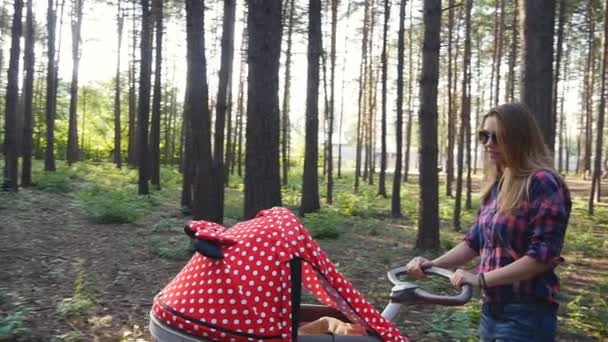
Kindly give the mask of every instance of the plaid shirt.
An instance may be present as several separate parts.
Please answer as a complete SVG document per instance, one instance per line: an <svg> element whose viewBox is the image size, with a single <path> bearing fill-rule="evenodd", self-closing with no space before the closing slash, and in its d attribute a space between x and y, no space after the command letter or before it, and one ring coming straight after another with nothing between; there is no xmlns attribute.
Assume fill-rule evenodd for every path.
<svg viewBox="0 0 608 342"><path fill-rule="evenodd" d="M497 209L498 181L494 185L490 194L478 212L476 221L463 240L481 256L479 272L488 272L505 266L524 256L528 256L553 266L549 270L530 279L485 289L485 301L492 303L511 303L544 302L557 303L556 298L559 292L559 281L553 269L559 260L571 208L570 194L564 182L557 176L548 170L538 170L531 178L528 195L519 208L509 215L501 214Z"/></svg>

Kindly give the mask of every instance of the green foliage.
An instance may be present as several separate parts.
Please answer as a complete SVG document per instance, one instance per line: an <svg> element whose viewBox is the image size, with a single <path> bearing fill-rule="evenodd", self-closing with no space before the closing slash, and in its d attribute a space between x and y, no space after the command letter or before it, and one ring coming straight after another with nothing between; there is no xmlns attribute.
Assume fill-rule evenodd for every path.
<svg viewBox="0 0 608 342"><path fill-rule="evenodd" d="M302 219L304 226L308 228L312 237L316 239L337 239L348 224L347 218L338 211L329 209L321 209L320 211L313 213L306 214L304 218Z"/></svg>
<svg viewBox="0 0 608 342"><path fill-rule="evenodd" d="M78 271L74 284L74 291L73 296L62 300L57 309L57 311L62 318L73 318L85 315L95 304L94 296L92 290L91 280L86 277L92 276L87 274L83 271Z"/></svg>
<svg viewBox="0 0 608 342"><path fill-rule="evenodd" d="M97 186L93 186L80 192L78 195L85 205L85 209L93 222L103 224L118 224L135 222L146 206L146 202L150 203L151 198L143 198L131 192L110 190Z"/></svg>
<svg viewBox="0 0 608 342"><path fill-rule="evenodd" d="M22 304L20 299L16 297L16 295L8 292L4 289L0 289L0 341L9 341L17 339L19 337L27 336L30 332L26 322L29 311L29 309Z"/></svg>
<svg viewBox="0 0 608 342"><path fill-rule="evenodd" d="M15 339L20 336L24 336L28 334L29 330L26 326L26 321L28 310L21 308L17 308L14 312L4 315L0 316L0 341L9 341Z"/></svg>
<svg viewBox="0 0 608 342"><path fill-rule="evenodd" d="M430 330L429 336L438 340L459 341L477 341L479 321L479 307L471 306L466 306L461 309L444 309L432 315L431 321L428 325Z"/></svg>
<svg viewBox="0 0 608 342"><path fill-rule="evenodd" d="M166 218L161 220L152 227L152 231L149 237L150 251L154 254L160 257L171 260L186 260L191 257L191 256L194 251L191 240L184 234L183 225L184 227L184 220L176 218Z"/></svg>
<svg viewBox="0 0 608 342"><path fill-rule="evenodd" d="M55 193L67 193L72 191L72 187L68 176L67 178L65 173L58 171L54 172L45 172L43 176L36 179L35 188L39 190Z"/></svg>
<svg viewBox="0 0 608 342"><path fill-rule="evenodd" d="M585 334L591 333L595 337L601 339L608 338L608 277L604 277L602 282L592 288L591 291L584 291L580 294L575 296L570 300L566 304L565 323L566 327L575 331Z"/></svg>

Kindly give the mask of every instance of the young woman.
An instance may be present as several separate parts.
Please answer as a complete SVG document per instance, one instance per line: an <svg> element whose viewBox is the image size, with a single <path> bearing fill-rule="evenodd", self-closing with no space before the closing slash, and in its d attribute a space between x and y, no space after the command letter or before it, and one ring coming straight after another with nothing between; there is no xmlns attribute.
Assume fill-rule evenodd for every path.
<svg viewBox="0 0 608 342"><path fill-rule="evenodd" d="M481 259L477 274L459 268L450 280L455 287L467 284L481 288L483 302L481 316L480 331L481 341L554 341L556 331L559 281L553 269L563 260L560 256L571 208L571 202L568 188L552 167L551 157L534 118L522 104L504 104L493 109L483 117L479 138L485 149L486 161L486 185L482 192L482 203L475 222L461 243L443 255L431 261L421 257L414 258L407 265L408 272L417 277L423 277L423 269L432 266L447 268L457 268L479 255Z"/></svg>

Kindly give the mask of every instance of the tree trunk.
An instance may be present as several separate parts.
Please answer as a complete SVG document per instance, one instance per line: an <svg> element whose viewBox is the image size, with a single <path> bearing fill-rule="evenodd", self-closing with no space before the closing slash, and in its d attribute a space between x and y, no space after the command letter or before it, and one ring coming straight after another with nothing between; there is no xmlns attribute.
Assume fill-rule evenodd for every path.
<svg viewBox="0 0 608 342"><path fill-rule="evenodd" d="M163 0L152 0L152 17L154 21L151 25L155 25L155 62L153 98L151 123L150 132L149 149L150 181L156 190L160 190L160 132L161 110L162 84L162 58L163 22Z"/></svg>
<svg viewBox="0 0 608 342"><path fill-rule="evenodd" d="M378 195L387 198L386 187L386 180L387 148L386 144L387 126L387 110L386 106L387 98L387 48L388 25L390 16L390 0L384 0L384 24L383 29L382 52L381 58L382 60L382 93L381 104L382 108L381 127L381 156L379 180L379 186Z"/></svg>
<svg viewBox="0 0 608 342"><path fill-rule="evenodd" d="M559 5L558 25L557 38L557 48L555 66L555 74L553 82L552 103L552 122L553 126L551 129L554 133L556 128L555 125L558 121L557 112L558 90L560 79L560 69L562 56L564 36L564 27L566 19L566 0L560 0ZM555 151L555 145L551 149Z"/></svg>
<svg viewBox="0 0 608 342"><path fill-rule="evenodd" d="M519 9L519 0L515 0L513 6L514 8L512 17L511 40L511 47L509 55L508 63L508 67L507 84L505 92L505 102L514 102L515 84L515 66L518 62L517 54L519 41L519 15L518 17Z"/></svg>
<svg viewBox="0 0 608 342"><path fill-rule="evenodd" d="M246 137L245 208L244 215L246 219L252 218L261 210L281 204L279 157L279 129L278 78L281 36L281 1L249 0L248 23L249 45L248 54L249 68L248 72L247 119Z"/></svg>
<svg viewBox="0 0 608 342"><path fill-rule="evenodd" d="M131 64L129 72L129 110L128 133L128 163L132 166L138 166L137 155L138 155L137 150L137 106L136 83L136 49L137 45L136 14L136 1L133 1L132 16L132 35L131 58Z"/></svg>
<svg viewBox="0 0 608 342"><path fill-rule="evenodd" d="M81 38L81 32L84 0L73 0L72 5L72 21L71 25L72 33L72 59L73 63L72 74L72 79L70 89L69 125L68 128L68 142L66 159L69 165L79 160L78 143L77 109L78 97L78 81L79 65L81 54L80 48Z"/></svg>
<svg viewBox="0 0 608 342"><path fill-rule="evenodd" d="M216 187L217 200L214 214L218 221L222 223L224 214L224 148L225 128L226 114L229 110L231 104L227 101L231 92L230 88L232 75L232 69L234 50L234 37L235 11L236 5L235 0L224 0L224 10L221 59L221 64L219 74L219 80L216 110L213 164L214 184Z"/></svg>
<svg viewBox="0 0 608 342"><path fill-rule="evenodd" d="M600 101L598 109L597 134L595 149L594 163L594 167L592 175L592 179L591 192L589 198L588 211L591 216L594 212L594 206L595 196L597 193L597 201L600 201L601 185L601 166L603 142L603 138L604 120L606 100L606 76L608 65L608 25L604 25L604 34L603 57L601 69L600 83L601 81ZM605 6L604 23L608 22L608 6Z"/></svg>
<svg viewBox="0 0 608 342"><path fill-rule="evenodd" d="M564 102L566 95L569 91L568 82L562 82L562 95L560 99L559 130L559 138L558 169L559 174L563 174L565 157L563 154L567 152L568 146L564 143L566 142L565 135L567 135L565 124ZM570 61L570 53L571 49L567 49L566 53L564 67L564 81L567 81L568 77L568 72Z"/></svg>
<svg viewBox="0 0 608 342"><path fill-rule="evenodd" d="M321 4L320 0L309 0L309 7L308 50L307 54L308 62L307 91L306 106L306 137L303 180L302 193L302 200L300 210L300 215L316 211L320 208L318 179L318 106L319 81L319 59L322 52L321 19Z"/></svg>
<svg viewBox="0 0 608 342"><path fill-rule="evenodd" d="M552 112L551 108L553 75L552 69L553 57L553 41L554 23L555 1L545 1L523 0L524 38L525 43L523 80L522 87L522 100L535 116L543 134L544 140L549 149L553 149L555 133L552 129Z"/></svg>
<svg viewBox="0 0 608 342"><path fill-rule="evenodd" d="M465 49L463 59L462 99L461 108L461 122L458 139L457 168L457 177L455 202L453 214L453 226L456 231L461 231L461 207L462 189L464 166L464 154L465 136L467 132L467 128L469 119L470 107L470 98L467 92L468 87L471 49L470 44L470 19L472 3L471 0L466 0L466 14L465 21L466 25L465 42Z"/></svg>
<svg viewBox="0 0 608 342"><path fill-rule="evenodd" d="M452 197L452 184L454 180L454 148L456 124L456 116L454 115L453 82L453 69L452 64L453 60L452 53L453 31L454 25L454 0L448 0L448 46L447 50L448 58L448 83L447 87L448 103L447 108L448 132L448 139L446 155L446 196Z"/></svg>
<svg viewBox="0 0 608 342"><path fill-rule="evenodd" d="M369 2L365 0L363 31L361 60L360 71L359 85L358 104L357 133L355 171L355 184L354 188L355 192L358 192L359 186L359 178L361 175L361 159L362 137L362 118L365 111L365 102L364 98L366 79L367 79L366 75L368 36Z"/></svg>
<svg viewBox="0 0 608 342"><path fill-rule="evenodd" d="M290 100L292 53L292 38L294 23L294 6L295 0L288 0L288 10L289 16L287 25L287 36L286 43L287 47L286 52L283 95L281 126L281 132L282 182L283 186L288 186L289 158L288 152L289 136L289 125Z"/></svg>
<svg viewBox="0 0 608 342"><path fill-rule="evenodd" d="M419 116L420 127L419 142L420 150L419 187L425 190L420 192L418 231L416 243L416 248L423 250L437 250L439 246L438 186L438 169L437 158L438 154L437 141L437 100L439 65L440 34L441 16L441 0L426 0L423 5L424 21L424 34L421 85L421 93Z"/></svg>
<svg viewBox="0 0 608 342"><path fill-rule="evenodd" d="M200 0L186 1L187 25L187 96L185 106L185 112L190 122L192 148L191 153L191 166L194 170L192 214L194 220L207 220L217 222L219 218L215 212L217 199L216 187L213 183L213 178L211 147L211 129L210 114L208 104L208 90L207 85L204 27L204 2Z"/></svg>
<svg viewBox="0 0 608 342"><path fill-rule="evenodd" d="M409 17L410 26L408 32L409 41L408 44L408 52L409 56L408 61L408 107L406 131L405 156L405 160L403 174L404 183L408 181L408 178L410 166L410 155L411 139L413 123L413 108L412 104L414 95L413 90L415 77L413 65L413 18L412 14L414 5L410 4ZM416 68L415 72L418 72L418 68Z"/></svg>
<svg viewBox="0 0 608 342"><path fill-rule="evenodd" d="M151 75L152 53L152 17L150 11L149 0L140 0L142 11L142 24L140 46L140 53L141 57L140 68L139 95L137 129L138 145L137 149L138 155L138 173L139 177L138 184L138 192L140 195L149 194L150 158L148 151L148 131L150 108L150 95Z"/></svg>
<svg viewBox="0 0 608 342"><path fill-rule="evenodd" d="M121 7L121 0L117 0L117 32L118 36L117 49L117 59L115 79L114 113L114 151L113 158L117 168L122 168L121 140L121 100L120 96L121 90L120 67L121 57L120 59L124 22L124 15L123 10Z"/></svg>
<svg viewBox="0 0 608 342"><path fill-rule="evenodd" d="M498 30L498 36L496 44L497 48L496 53L496 76L494 86L495 86L494 95L494 106L499 105L500 91L501 65L503 53L503 40L505 28L505 0L500 0L500 20Z"/></svg>
<svg viewBox="0 0 608 342"><path fill-rule="evenodd" d="M402 217L401 208L401 197L400 191L401 187L402 157L402 150L403 109L403 90L404 84L403 69L404 65L405 34L405 10L407 1L403 0L400 4L399 21L397 60L398 65L397 70L397 79L396 122L395 126L396 130L396 153L395 168L393 180L391 207L391 216L394 218Z"/></svg>
<svg viewBox="0 0 608 342"><path fill-rule="evenodd" d="M585 180L590 173L591 169L592 137L593 105L593 100L595 80L595 57L596 53L595 34L595 16L594 1L587 2L588 8L588 13L587 17L589 30L588 33L588 41L589 51L588 55L585 75L586 75L584 103L585 105L585 113L584 146L584 152L582 165L583 169L583 176Z"/></svg>
<svg viewBox="0 0 608 342"><path fill-rule="evenodd" d="M343 126L344 106L345 78L346 78L345 69L346 71L346 60L347 54L343 53L342 75L341 96L341 104L339 124L338 133L338 169L337 174L338 178L341 178L342 174L341 170L342 166L342 135L343 131L342 124ZM350 16L351 10L351 3L349 0L346 13L347 18ZM347 48L347 41L348 35L344 35L344 52ZM348 32L349 24L348 18L346 26L345 32Z"/></svg>
<svg viewBox="0 0 608 342"><path fill-rule="evenodd" d="M24 66L26 73L23 86L24 100L24 119L22 143L23 154L22 159L22 163L21 186L28 187L32 185L31 171L32 167L31 163L32 155L33 129L33 96L34 84L35 62L34 48L35 44L35 38L33 11L32 4L33 0L27 0L26 30L24 56Z"/></svg>
<svg viewBox="0 0 608 342"><path fill-rule="evenodd" d="M328 142L327 161L327 203L331 205L333 202L333 140L335 111L335 79L336 57L337 22L338 20L337 16L339 0L331 0L331 32L330 73L330 104L328 120L328 134L327 138Z"/></svg>
<svg viewBox="0 0 608 342"><path fill-rule="evenodd" d="M18 172L18 141L17 133L19 90L19 75L20 41L22 33L22 20L23 0L15 0L13 7L14 8L11 32L11 43L9 65L7 76L6 107L5 126L5 160L4 179L3 190L17 192L19 187Z"/></svg>
<svg viewBox="0 0 608 342"><path fill-rule="evenodd" d="M246 52L248 48L248 43L247 28L245 24L243 29L243 33L241 49L241 61L239 75L237 110L235 121L235 143L233 149L232 168L231 173L234 173L234 167L237 166L237 173L240 178L242 175L242 144L243 118L245 110L244 107L244 90L246 78L247 56Z"/></svg>
<svg viewBox="0 0 608 342"><path fill-rule="evenodd" d="M44 171L55 171L54 142L54 125L56 106L55 85L56 81L55 72L55 31L56 17L55 10L53 7L53 0L48 0L47 21L47 56L48 60L47 69L46 106L46 139L45 162Z"/></svg>

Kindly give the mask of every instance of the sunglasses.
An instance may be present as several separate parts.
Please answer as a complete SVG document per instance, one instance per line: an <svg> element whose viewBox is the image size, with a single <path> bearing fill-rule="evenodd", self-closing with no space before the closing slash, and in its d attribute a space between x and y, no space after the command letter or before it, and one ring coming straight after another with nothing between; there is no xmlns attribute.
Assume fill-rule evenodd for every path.
<svg viewBox="0 0 608 342"><path fill-rule="evenodd" d="M497 134L495 131L481 130L478 133L478 138L481 144L484 145L488 144L490 141L497 145L498 145L498 141Z"/></svg>

